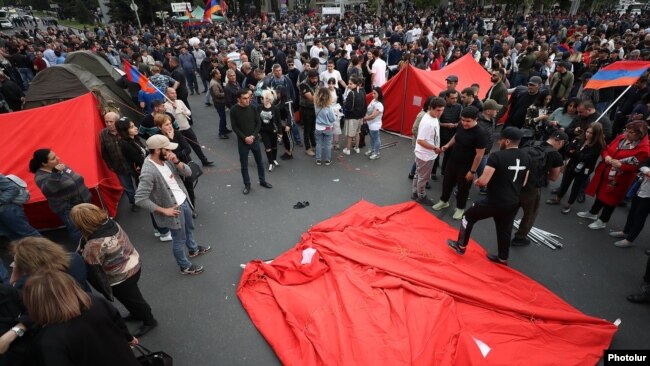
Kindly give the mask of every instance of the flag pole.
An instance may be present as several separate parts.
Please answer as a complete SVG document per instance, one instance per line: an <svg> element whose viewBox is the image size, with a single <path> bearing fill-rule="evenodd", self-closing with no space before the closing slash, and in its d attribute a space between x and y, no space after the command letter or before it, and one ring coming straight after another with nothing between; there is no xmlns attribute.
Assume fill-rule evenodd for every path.
<svg viewBox="0 0 650 366"><path fill-rule="evenodd" d="M602 117L606 115L609 110L622 98L633 85L634 84L631 84L612 102L606 109L597 119L594 123L599 121Z"/></svg>

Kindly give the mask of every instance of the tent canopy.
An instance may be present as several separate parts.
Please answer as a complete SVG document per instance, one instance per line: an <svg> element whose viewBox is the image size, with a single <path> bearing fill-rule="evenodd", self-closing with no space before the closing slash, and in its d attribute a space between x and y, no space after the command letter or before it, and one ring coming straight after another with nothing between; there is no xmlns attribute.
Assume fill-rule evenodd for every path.
<svg viewBox="0 0 650 366"><path fill-rule="evenodd" d="M440 92L446 89L446 76L455 75L460 79L456 88L459 92L475 83L480 85L479 98L483 99L491 85L490 74L484 69L468 54L437 71L422 70L409 65L388 81L382 88L384 99L384 111L381 128L407 136L412 136L411 130L416 116L422 109L424 103L428 97L433 95L438 96Z"/></svg>
<svg viewBox="0 0 650 366"><path fill-rule="evenodd" d="M78 64L71 63L69 64L61 64L50 67L38 73L32 81L25 97L24 109L31 109L56 103L87 94L89 91L97 93L105 107L110 106L121 114L127 116L137 123L144 117L135 107L130 97L125 93L116 94L111 88L92 73Z"/></svg>
<svg viewBox="0 0 650 366"><path fill-rule="evenodd" d="M97 107L98 101L92 93L87 92L82 96L48 106L15 112L8 114L0 114L0 127L4 131L0 136L0 155L7 157L0 160L0 173L18 175L27 183L31 196L29 203L25 205L25 210L30 222L35 228L42 229L60 227L62 222L51 212L45 198L34 182L34 176L27 168L35 150L42 148L50 148L59 156L62 162L84 177L85 183L93 194L93 203L106 209L113 218L116 214L117 205L122 193L122 188L116 175L109 170L101 158L98 135L104 125Z"/></svg>
<svg viewBox="0 0 650 366"><path fill-rule="evenodd" d="M463 257L448 249L446 239L457 237L459 232L416 203L412 202L383 207L362 201L333 217L311 227L298 244L269 263L257 259L246 265L239 283L237 294L244 308L284 365L567 365L595 365L608 347L617 329L613 323L585 315L536 282L511 268L494 264L485 258L486 251L473 240Z"/></svg>

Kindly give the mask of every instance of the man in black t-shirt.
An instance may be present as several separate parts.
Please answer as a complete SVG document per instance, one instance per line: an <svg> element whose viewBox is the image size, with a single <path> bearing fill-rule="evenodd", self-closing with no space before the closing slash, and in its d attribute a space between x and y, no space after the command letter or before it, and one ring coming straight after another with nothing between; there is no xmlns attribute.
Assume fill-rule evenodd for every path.
<svg viewBox="0 0 650 366"><path fill-rule="evenodd" d="M568 137L564 132L557 130L539 147L544 149L545 153L543 172L545 173L543 177L531 177L530 181L525 185L521 192L520 199L520 205L523 211L523 216L520 223L518 231L514 234L512 241L512 246L523 246L531 244L527 236L533 225L538 212L541 195L541 187L547 185L548 180L554 181L559 178L564 161L562 156L559 152L568 141ZM535 161L531 161L531 171L535 171ZM532 146L525 149L535 149Z"/></svg>
<svg viewBox="0 0 650 366"><path fill-rule="evenodd" d="M462 219L471 184L484 154L487 142L487 137L482 127L478 125L478 110L472 106L466 106L461 113L461 121L454 135L449 142L442 146L441 150L446 151L453 147L448 163L444 171L442 194L439 202L432 207L436 212L449 206L449 199L455 186L458 186L456 209L452 218L458 220Z"/></svg>
<svg viewBox="0 0 650 366"><path fill-rule="evenodd" d="M441 145L447 144L453 137L459 125L462 107L458 102L459 96L458 92L455 90L446 90L444 93L444 97L446 104L443 113L439 118L440 124L440 141ZM442 162L441 171L444 176L447 163L452 152L451 149L445 152L443 159L440 155L435 159L431 178L435 181L437 181L436 172L442 158Z"/></svg>
<svg viewBox="0 0 650 366"><path fill-rule="evenodd" d="M448 245L460 255L464 254L469 241L474 224L479 221L490 217L494 219L497 233L498 255L488 254L488 259L497 263L507 265L510 243L510 235L515 217L519 206L519 195L528 178L528 172L529 158L527 152L517 149L522 136L521 129L510 127L503 130L499 139L500 151L490 154L484 172L475 183L479 187L487 187L487 196L482 200L477 202L465 212L457 240L448 239Z"/></svg>

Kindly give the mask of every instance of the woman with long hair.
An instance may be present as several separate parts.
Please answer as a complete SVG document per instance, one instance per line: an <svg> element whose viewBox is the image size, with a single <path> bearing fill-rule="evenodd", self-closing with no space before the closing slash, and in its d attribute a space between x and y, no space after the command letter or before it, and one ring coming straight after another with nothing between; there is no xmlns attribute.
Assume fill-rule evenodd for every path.
<svg viewBox="0 0 650 366"><path fill-rule="evenodd" d="M81 236L79 231L70 220L69 213L72 207L77 204L91 201L92 196L84 182L84 178L62 163L54 151L48 148L44 148L34 151L33 156L29 163L29 169L34 175L35 182L47 200L50 208L63 222L67 229L69 235L75 245L79 243Z"/></svg>
<svg viewBox="0 0 650 366"><path fill-rule="evenodd" d="M368 124L369 132L371 139L371 147L366 151L365 155L369 157L370 160L375 160L380 158L380 149L381 145L380 134L380 130L382 126L382 118L384 110L383 101L383 94L380 87L373 87L371 94L372 94L372 100L367 108L367 114L363 119L363 123Z"/></svg>
<svg viewBox="0 0 650 366"><path fill-rule="evenodd" d="M28 313L33 321L42 326L36 341L36 365L52 365L135 366L140 365L129 346L137 344L138 340L130 334L118 311L104 299L84 292L70 276L60 271L46 270L32 275L27 282L23 291L23 300Z"/></svg>
<svg viewBox="0 0 650 366"><path fill-rule="evenodd" d="M328 166L331 164L331 158L332 138L334 129L333 125L336 121L336 117L333 109L334 100L330 92L327 87L321 87L316 92L314 100L316 119L316 165L322 165L322 156L323 148L325 151L325 165Z"/></svg>
<svg viewBox="0 0 650 366"><path fill-rule="evenodd" d="M571 206L576 200L583 184L587 180L594 168L601 152L606 146L602 124L595 122L585 132L584 137L573 142L567 147L567 152L570 159L566 165L559 190L556 196L546 201L547 204L555 205L560 203L562 198L571 186L571 192L567 203L562 210L562 214L568 214L571 210Z"/></svg>
<svg viewBox="0 0 650 366"><path fill-rule="evenodd" d="M160 130L160 133L168 138L170 142L178 144L178 147L172 151L184 164L188 164L191 160L190 155L191 151L191 147L182 134L173 128L170 116L165 113L157 113L154 117L154 122ZM182 179L189 196L193 211L194 211L193 216L196 216L195 201L195 195L192 177L183 177Z"/></svg>
<svg viewBox="0 0 650 366"><path fill-rule="evenodd" d="M568 127L577 114L577 107L580 102L579 98L570 98L563 106L558 108L545 119L548 125L555 128L562 128L564 129Z"/></svg>
<svg viewBox="0 0 650 366"><path fill-rule="evenodd" d="M589 225L590 230L604 229L616 206L620 204L624 198L636 175L641 163L645 161L650 154L650 148L647 134L648 126L645 121L639 120L628 123L625 132L613 140L601 154L602 159L597 167L593 178L590 182L585 192L587 195L594 196L595 200L589 212L579 212L577 216L595 221Z"/></svg>
<svg viewBox="0 0 650 366"><path fill-rule="evenodd" d="M262 102L258 109L261 121L260 133L269 165L269 172L272 172L275 167L279 166L277 159L277 152L278 138L282 136L282 127L280 117L280 111L274 103L276 99L276 94L274 90L270 89L266 89L262 91Z"/></svg>
<svg viewBox="0 0 650 366"><path fill-rule="evenodd" d="M139 177L144 160L148 154L148 149L138 134L138 127L126 117L121 117L116 123L116 129L121 138L121 149L124 157L132 168L132 176L136 183L136 187L139 183ZM162 241L171 241L172 239L170 230L167 228L162 228L158 227L151 213L150 214L151 219L154 229L154 235Z"/></svg>
<svg viewBox="0 0 650 366"><path fill-rule="evenodd" d="M103 274L101 280L107 283L113 296L122 303L129 312L129 318L144 322L134 336L140 337L158 325L152 313L151 308L142 295L138 286L138 282L141 274L141 264L139 254L135 249L126 233L119 224L110 218L105 211L94 205L85 203L75 206L71 211L71 218L83 235L82 241L79 249L86 264L90 266L98 266L102 269L94 273Z"/></svg>

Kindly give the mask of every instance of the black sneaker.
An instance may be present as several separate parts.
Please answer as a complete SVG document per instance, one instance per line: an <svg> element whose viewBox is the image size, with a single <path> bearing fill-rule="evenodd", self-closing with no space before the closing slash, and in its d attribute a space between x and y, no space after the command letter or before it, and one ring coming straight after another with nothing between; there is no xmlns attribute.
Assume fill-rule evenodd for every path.
<svg viewBox="0 0 650 366"><path fill-rule="evenodd" d="M426 196L422 197L417 198L417 202L418 202L422 204L427 206L431 206L435 204L431 199Z"/></svg>
<svg viewBox="0 0 650 366"><path fill-rule="evenodd" d="M462 255L465 253L466 249L466 247L462 247L457 241L450 239L448 239L447 242L449 247L454 250L457 254Z"/></svg>
<svg viewBox="0 0 650 366"><path fill-rule="evenodd" d="M326 160L324 164L326 165L324 166L330 166L332 162L330 161L332 160Z"/></svg>
<svg viewBox="0 0 650 366"><path fill-rule="evenodd" d="M408 177L411 181L412 180L414 179L415 175L410 173L409 172Z"/></svg>
<svg viewBox="0 0 650 366"><path fill-rule="evenodd" d="M153 329L158 326L158 322L154 319L152 323L150 324L144 324L134 332L133 336L139 338L143 336Z"/></svg>
<svg viewBox="0 0 650 366"><path fill-rule="evenodd" d="M530 244L530 240L527 238L518 238L514 237L513 239L512 237L511 244L513 246L527 246Z"/></svg>
<svg viewBox="0 0 650 366"><path fill-rule="evenodd" d="M204 270L203 266L199 266L192 264L190 267L186 268L181 268L181 274L186 275L197 275L203 272Z"/></svg>
<svg viewBox="0 0 650 366"><path fill-rule="evenodd" d="M206 247L202 246L199 245L195 251L190 251L189 253L189 257L192 258L205 254L211 250L211 247L209 246Z"/></svg>
<svg viewBox="0 0 650 366"><path fill-rule="evenodd" d="M508 264L507 260L500 259L497 255L492 254L488 254L486 255L489 260L498 264L505 265L503 266L508 266Z"/></svg>

